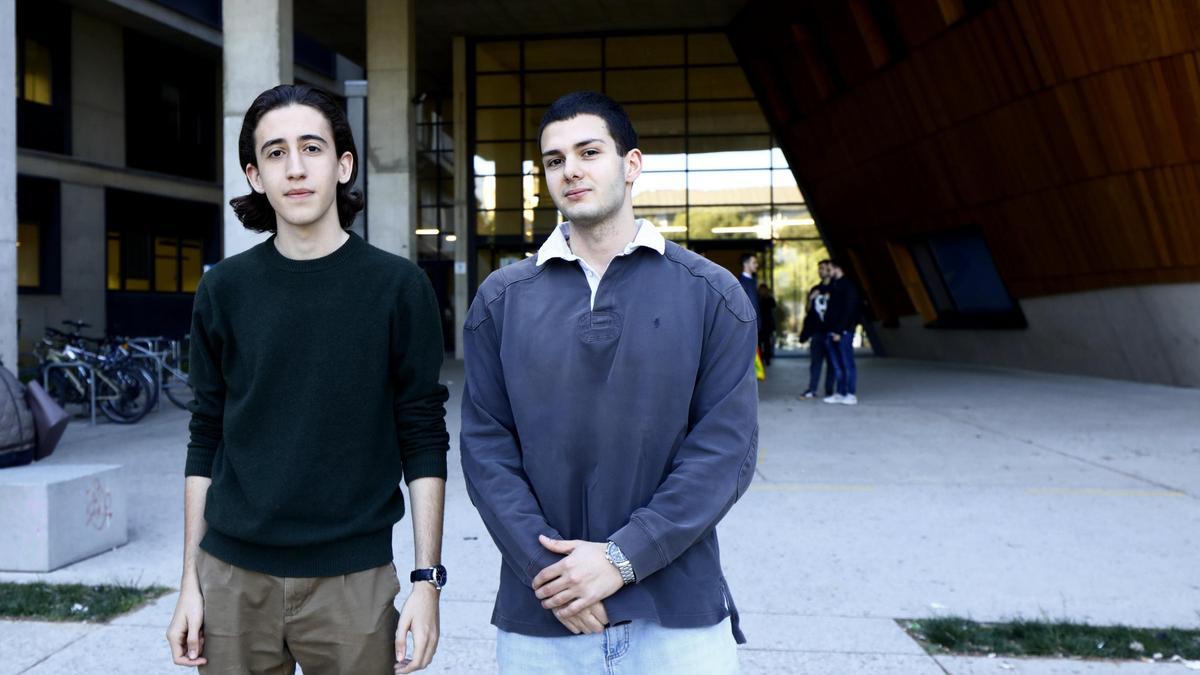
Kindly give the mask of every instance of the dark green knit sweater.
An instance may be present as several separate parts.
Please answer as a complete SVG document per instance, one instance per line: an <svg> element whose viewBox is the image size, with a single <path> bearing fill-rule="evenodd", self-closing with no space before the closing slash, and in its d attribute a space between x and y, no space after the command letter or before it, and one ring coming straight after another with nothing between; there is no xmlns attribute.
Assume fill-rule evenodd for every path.
<svg viewBox="0 0 1200 675"><path fill-rule="evenodd" d="M332 255L300 262L280 255L272 239L216 265L203 276L194 302L189 379L195 391L185 474L212 477L205 510L208 531L200 546L215 556L240 567L278 576L303 577L343 575L392 562L391 530L405 512L399 482L432 476L445 478L448 441L444 418L447 391L438 381L443 352L440 316L432 287L423 272L408 260L380 251L354 235Z"/></svg>

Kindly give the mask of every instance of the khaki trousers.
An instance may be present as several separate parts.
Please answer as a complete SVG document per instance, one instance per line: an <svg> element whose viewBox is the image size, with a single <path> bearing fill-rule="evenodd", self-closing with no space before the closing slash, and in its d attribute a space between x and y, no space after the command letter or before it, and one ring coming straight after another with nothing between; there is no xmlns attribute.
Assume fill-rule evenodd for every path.
<svg viewBox="0 0 1200 675"><path fill-rule="evenodd" d="M395 662L395 633L399 618L393 602L400 589L394 564L336 577L298 578L277 577L243 569L200 551L197 560L197 570L204 601L204 656L209 662L198 669L203 675L252 673L265 675L292 674L298 662L306 675L392 673Z"/></svg>

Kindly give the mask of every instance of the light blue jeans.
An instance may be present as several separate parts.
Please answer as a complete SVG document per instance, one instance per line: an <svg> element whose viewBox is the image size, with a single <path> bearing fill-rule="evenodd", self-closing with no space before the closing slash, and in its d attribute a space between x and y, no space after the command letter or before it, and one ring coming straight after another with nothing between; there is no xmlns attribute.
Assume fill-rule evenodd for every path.
<svg viewBox="0 0 1200 675"><path fill-rule="evenodd" d="M737 649L731 630L730 618L716 625L699 628L665 628L654 622L639 620L605 629L604 633L563 637L534 637L498 630L497 659L501 675L624 675L674 675L732 675L739 672Z"/></svg>

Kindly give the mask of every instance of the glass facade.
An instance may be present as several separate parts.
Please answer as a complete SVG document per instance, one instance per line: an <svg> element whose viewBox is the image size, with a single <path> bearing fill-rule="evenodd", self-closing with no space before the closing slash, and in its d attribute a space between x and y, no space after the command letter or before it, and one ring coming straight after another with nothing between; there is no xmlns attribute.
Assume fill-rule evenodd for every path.
<svg viewBox="0 0 1200 675"><path fill-rule="evenodd" d="M760 277L774 289L797 297L778 297L784 313L803 308L804 292L816 280L815 263L824 253L818 233L784 157L724 33L701 33L482 41L474 44L470 123L475 275L476 284L498 267L532 254L562 219L545 190L536 131L546 105L572 90L591 89L606 93L624 106L638 131L644 170L633 189L635 215L649 220L667 237L729 267L742 251L761 254ZM780 317L780 334L799 324L800 312ZM798 269L812 258L811 271Z"/></svg>

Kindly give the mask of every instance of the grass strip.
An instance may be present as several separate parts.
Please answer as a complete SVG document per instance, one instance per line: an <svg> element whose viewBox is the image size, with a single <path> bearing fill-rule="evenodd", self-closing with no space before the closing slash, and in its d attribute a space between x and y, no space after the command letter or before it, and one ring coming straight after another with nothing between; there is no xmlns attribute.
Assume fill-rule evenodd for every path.
<svg viewBox="0 0 1200 675"><path fill-rule="evenodd" d="M1200 630L1172 628L1138 628L1120 625L1102 626L1064 622L1019 619L1005 622L983 623L956 617L940 617L923 619L901 619L898 623L930 653L939 654L1061 657L1075 657L1105 659L1142 659L1155 657L1169 659L1176 655L1187 660L1200 660Z"/></svg>
<svg viewBox="0 0 1200 675"><path fill-rule="evenodd" d="M171 591L165 587L157 586L142 588L126 585L50 584L40 582L36 583L0 583L0 618L57 621L104 622L134 609Z"/></svg>

